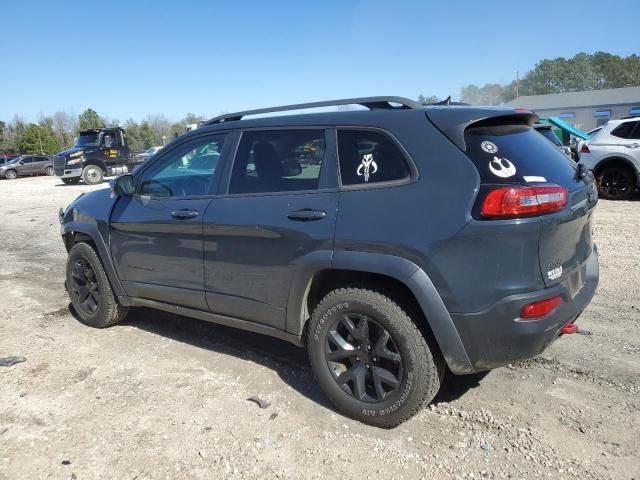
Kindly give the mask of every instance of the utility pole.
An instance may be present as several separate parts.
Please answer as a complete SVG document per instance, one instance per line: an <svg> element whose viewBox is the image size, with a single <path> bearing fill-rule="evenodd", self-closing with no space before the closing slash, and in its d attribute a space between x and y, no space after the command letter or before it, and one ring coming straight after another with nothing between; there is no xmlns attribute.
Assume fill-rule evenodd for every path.
<svg viewBox="0 0 640 480"><path fill-rule="evenodd" d="M515 94L515 98L518 98L519 96L519 72L517 69L516 73L516 77Z"/></svg>
<svg viewBox="0 0 640 480"><path fill-rule="evenodd" d="M40 146L40 153L43 154L44 154L42 146L41 133L40 131L42 127L38 126L38 138Z"/></svg>

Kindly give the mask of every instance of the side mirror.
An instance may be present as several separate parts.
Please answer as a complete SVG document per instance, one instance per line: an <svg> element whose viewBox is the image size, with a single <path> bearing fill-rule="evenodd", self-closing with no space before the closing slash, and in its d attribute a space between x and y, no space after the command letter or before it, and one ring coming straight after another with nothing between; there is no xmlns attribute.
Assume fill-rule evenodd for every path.
<svg viewBox="0 0 640 480"><path fill-rule="evenodd" d="M112 179L109 183L111 190L111 196L112 198L117 196L121 197L134 195L133 194L135 190L134 187L133 175L127 174Z"/></svg>

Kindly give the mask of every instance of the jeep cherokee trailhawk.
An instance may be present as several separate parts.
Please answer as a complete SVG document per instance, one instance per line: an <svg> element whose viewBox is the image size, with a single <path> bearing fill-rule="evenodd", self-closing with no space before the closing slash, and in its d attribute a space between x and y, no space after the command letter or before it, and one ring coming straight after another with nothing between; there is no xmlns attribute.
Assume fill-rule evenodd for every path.
<svg viewBox="0 0 640 480"><path fill-rule="evenodd" d="M130 307L149 307L269 335L306 347L318 384L340 411L367 423L387 427L398 425L436 396L446 368L455 375L478 372L537 355L558 336L575 330L574 322L594 295L598 279L597 249L592 241L591 221L598 194L592 175L568 159L532 127L538 116L527 110L446 105L427 106L399 97L373 97L313 103L225 114L178 138L134 172L111 181L111 188L84 194L60 213L62 235L68 254L66 285L80 320L93 327L106 327L122 320ZM280 116L263 114L358 103L361 109Z"/></svg>

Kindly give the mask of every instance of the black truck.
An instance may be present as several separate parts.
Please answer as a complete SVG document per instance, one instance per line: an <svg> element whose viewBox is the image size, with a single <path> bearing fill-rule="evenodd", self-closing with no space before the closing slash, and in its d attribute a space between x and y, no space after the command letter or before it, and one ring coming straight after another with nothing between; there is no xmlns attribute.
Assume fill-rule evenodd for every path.
<svg viewBox="0 0 640 480"><path fill-rule="evenodd" d="M128 173L135 164L135 159L128 145L125 130L119 127L112 127L108 128L81 130L74 146L57 154L54 158L54 166L55 174L66 184L77 184L81 179L87 184L98 184L102 182L104 177Z"/></svg>

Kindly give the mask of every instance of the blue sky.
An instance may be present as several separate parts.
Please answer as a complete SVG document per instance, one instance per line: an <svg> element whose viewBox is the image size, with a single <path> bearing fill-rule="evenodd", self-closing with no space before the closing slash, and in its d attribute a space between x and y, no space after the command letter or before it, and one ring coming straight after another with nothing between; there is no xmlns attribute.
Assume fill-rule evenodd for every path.
<svg viewBox="0 0 640 480"><path fill-rule="evenodd" d="M516 70L524 73L542 59L600 50L622 55L640 52L637 28L640 21L640 3L635 0L610 2L561 0L551 2L493 1L277 1L168 1L142 2L113 0L108 2L40 1L5 1L0 9L0 119L10 120L16 113L30 120L64 109L80 113L88 106L109 117L122 120L160 113L174 120L189 112L209 116L224 112L281 104L345 97L390 94L415 98L420 94L457 95L462 85L512 81Z"/></svg>

